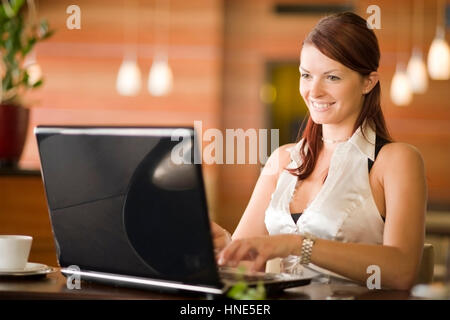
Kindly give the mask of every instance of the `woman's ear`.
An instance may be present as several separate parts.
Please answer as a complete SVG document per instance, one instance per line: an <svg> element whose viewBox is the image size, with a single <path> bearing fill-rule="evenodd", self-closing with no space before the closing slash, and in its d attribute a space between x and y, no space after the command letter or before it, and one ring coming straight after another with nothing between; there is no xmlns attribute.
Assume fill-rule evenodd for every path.
<svg viewBox="0 0 450 320"><path fill-rule="evenodd" d="M379 74L376 72L371 72L369 75L364 78L364 82L362 95L363 94L368 94L375 86L378 83L379 79Z"/></svg>

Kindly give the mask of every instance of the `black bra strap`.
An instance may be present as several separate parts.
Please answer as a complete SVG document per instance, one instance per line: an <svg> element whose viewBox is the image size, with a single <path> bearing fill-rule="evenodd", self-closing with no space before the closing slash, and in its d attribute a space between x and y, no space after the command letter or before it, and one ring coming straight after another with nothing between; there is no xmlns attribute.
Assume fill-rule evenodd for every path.
<svg viewBox="0 0 450 320"><path fill-rule="evenodd" d="M382 147L386 144L389 143L388 141L376 135L375 148L375 160L377 156ZM369 157L368 159L368 169L370 173L370 171L374 163ZM383 221L385 221L385 217L382 217Z"/></svg>
<svg viewBox="0 0 450 320"><path fill-rule="evenodd" d="M377 135L376 134L375 147L375 159L376 159L378 154L381 149L385 144L389 143L388 141ZM374 163L374 161L372 161L369 157L368 162L368 169L370 173L370 171Z"/></svg>

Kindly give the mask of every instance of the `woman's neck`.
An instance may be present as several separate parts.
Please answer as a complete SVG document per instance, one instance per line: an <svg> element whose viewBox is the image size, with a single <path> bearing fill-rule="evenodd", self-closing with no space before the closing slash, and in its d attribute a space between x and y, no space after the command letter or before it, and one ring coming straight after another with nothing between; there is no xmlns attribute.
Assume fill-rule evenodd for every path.
<svg viewBox="0 0 450 320"><path fill-rule="evenodd" d="M336 147L339 143L347 141L352 135L353 127L337 125L323 124L322 127L322 135L323 147L326 152L333 152Z"/></svg>

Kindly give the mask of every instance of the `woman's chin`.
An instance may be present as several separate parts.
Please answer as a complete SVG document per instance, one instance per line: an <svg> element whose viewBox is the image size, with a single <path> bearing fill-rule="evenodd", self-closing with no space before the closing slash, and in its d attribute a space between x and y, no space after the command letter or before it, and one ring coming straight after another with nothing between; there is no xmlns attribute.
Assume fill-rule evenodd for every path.
<svg viewBox="0 0 450 320"><path fill-rule="evenodd" d="M311 118L314 123L317 124L328 124L330 122L328 118L327 120L327 117L316 116L311 114Z"/></svg>

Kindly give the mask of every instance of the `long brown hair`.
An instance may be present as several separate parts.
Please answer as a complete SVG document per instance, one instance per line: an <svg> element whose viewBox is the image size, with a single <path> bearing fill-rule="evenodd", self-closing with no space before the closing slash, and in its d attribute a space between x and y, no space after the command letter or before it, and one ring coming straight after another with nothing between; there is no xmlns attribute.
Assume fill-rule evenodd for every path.
<svg viewBox="0 0 450 320"><path fill-rule="evenodd" d="M356 14L348 12L331 15L321 19L311 32L307 36L303 43L313 45L326 56L357 72L363 76L367 76L378 69L380 54L378 41L374 32L368 28L365 20ZM300 156L303 162L297 169L286 169L292 174L297 176L301 180L306 179L312 172L316 164L319 153L323 146L322 137L322 125L314 123L309 116L302 136L300 127L297 143L302 138L304 139L300 148ZM353 134L367 119L367 124L371 126L378 136L390 142L392 139L387 129L380 103L380 83L378 82L372 90L365 95L362 108L353 128Z"/></svg>

